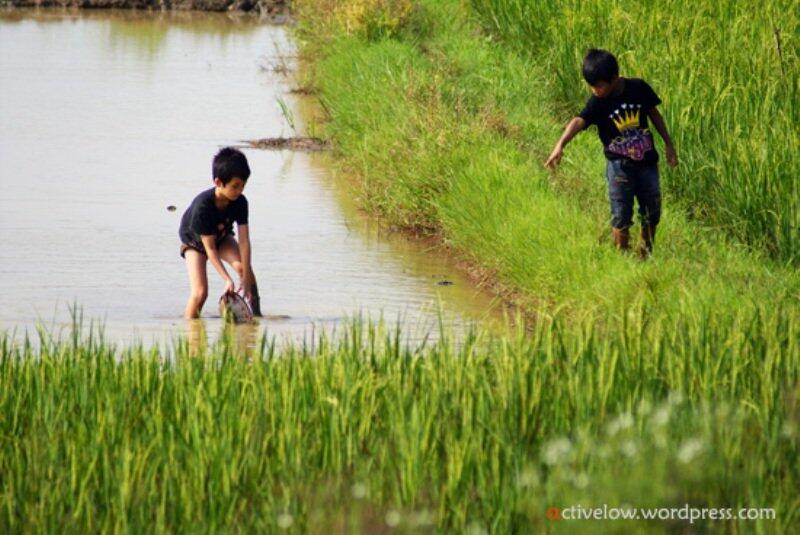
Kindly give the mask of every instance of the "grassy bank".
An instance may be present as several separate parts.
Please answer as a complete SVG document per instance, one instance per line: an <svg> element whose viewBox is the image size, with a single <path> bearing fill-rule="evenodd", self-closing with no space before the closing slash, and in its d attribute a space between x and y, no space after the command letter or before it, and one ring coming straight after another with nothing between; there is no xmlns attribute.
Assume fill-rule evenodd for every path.
<svg viewBox="0 0 800 535"><path fill-rule="evenodd" d="M547 506L596 505L643 507L774 507L775 520L700 522L696 526L728 530L780 532L798 525L796 489L800 483L797 433L800 323L785 314L737 315L735 329L709 315L656 320L644 309L622 315L628 329L611 336L598 336L595 323L542 319L535 330L497 341L476 333L456 343L447 337L432 347L402 348L398 333L353 324L338 340L320 338L304 349L284 349L277 355L266 343L250 358L238 354L231 336L199 355L183 344L173 352L118 349L84 335L59 342L44 338L39 347L0 341L0 526L2 532L171 531L296 531L373 532L395 526L404 533L428 529L509 532L563 527L565 531L596 531L598 523L553 523L544 518ZM637 521L602 522L608 530L667 529L675 523Z"/></svg>
<svg viewBox="0 0 800 535"><path fill-rule="evenodd" d="M666 200L654 261L644 264L616 253L609 246L608 213L601 151L594 135L585 134L568 147L566 161L557 175L550 175L540 165L564 125L557 109L564 106L552 98L552 72L481 31L475 13L457 2L418 2L403 20L377 16L378 22L363 22L365 15L350 21L347 2L331 2L330 10L337 15L320 20L313 17L322 12L318 4L305 18L306 53L312 60L308 82L317 88L330 118L323 128L338 144L338 164L365 208L397 226L438 236L517 292L525 306L556 305L580 311L601 309L644 299L666 309L688 300L710 307L737 308L767 301L796 307L800 279L795 271L769 259L766 253L750 249L719 228L695 220L691 214L694 203L684 202L671 186L677 178L664 168ZM377 32L383 19L405 21ZM690 174L695 162L688 155L683 164Z"/></svg>

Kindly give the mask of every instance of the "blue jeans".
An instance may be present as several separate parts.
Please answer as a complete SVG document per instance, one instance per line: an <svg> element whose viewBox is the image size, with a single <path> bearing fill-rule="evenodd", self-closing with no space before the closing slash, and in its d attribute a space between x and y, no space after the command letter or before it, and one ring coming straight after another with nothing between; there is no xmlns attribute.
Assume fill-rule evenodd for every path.
<svg viewBox="0 0 800 535"><path fill-rule="evenodd" d="M629 228L632 223L634 196L638 202L638 209L643 226L656 226L660 220L661 210L661 198L658 168L656 164L642 165L635 164L625 160L608 160L606 173L612 218L611 223L614 228L623 229Z"/></svg>

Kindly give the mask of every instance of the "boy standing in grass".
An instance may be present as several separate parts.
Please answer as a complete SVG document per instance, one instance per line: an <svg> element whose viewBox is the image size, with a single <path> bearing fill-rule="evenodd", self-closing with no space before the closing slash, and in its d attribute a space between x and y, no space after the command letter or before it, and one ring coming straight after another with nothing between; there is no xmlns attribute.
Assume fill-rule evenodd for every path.
<svg viewBox="0 0 800 535"><path fill-rule="evenodd" d="M658 156L648 124L648 117L664 141L667 161L672 168L678 165L678 158L663 119L656 107L662 102L651 87L641 79L620 77L617 60L610 52L598 49L590 49L584 59L582 73L592 92L583 110L567 124L564 132L544 165L553 168L560 162L564 148L577 133L595 124L608 162L606 172L612 217L612 230L615 246L621 250L629 249L629 229L632 223L634 196L637 200L641 222L641 237L640 254L644 259L652 253L654 239L661 212L661 197L659 181Z"/></svg>
<svg viewBox="0 0 800 535"><path fill-rule="evenodd" d="M213 187L197 195L183 215L180 224L179 234L182 244L179 252L186 262L190 285L190 294L185 310L185 319L197 318L208 295L208 283L205 263L209 261L225 282L225 293L234 292L234 283L220 260L224 260L232 266L238 275L240 283L239 290L243 291L251 306L254 315L260 315L260 306L257 287L251 264L251 249L248 224L248 201L242 193L250 174L250 169L243 153L233 148L223 148L214 156L212 168ZM234 238L233 222L237 222L239 241Z"/></svg>

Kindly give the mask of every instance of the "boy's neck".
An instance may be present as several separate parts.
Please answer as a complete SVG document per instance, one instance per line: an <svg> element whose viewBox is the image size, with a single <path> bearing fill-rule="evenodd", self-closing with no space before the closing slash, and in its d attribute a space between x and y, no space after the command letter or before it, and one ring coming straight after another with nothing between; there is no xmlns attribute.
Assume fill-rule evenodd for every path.
<svg viewBox="0 0 800 535"><path fill-rule="evenodd" d="M611 96L617 96L621 95L624 89L625 85L625 79L619 75L612 86Z"/></svg>
<svg viewBox="0 0 800 535"><path fill-rule="evenodd" d="M219 208L223 208L227 206L230 201L222 193L220 187L215 187L214 195L214 199L215 205Z"/></svg>

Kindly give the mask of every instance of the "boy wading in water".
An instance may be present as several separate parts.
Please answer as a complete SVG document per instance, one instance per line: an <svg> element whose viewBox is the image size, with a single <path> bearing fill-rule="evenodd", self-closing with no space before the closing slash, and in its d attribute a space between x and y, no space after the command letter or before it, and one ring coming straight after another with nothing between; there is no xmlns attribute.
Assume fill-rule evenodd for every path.
<svg viewBox="0 0 800 535"><path fill-rule="evenodd" d="M640 254L644 259L652 253L654 240L661 213L661 198L658 166L658 156L648 124L648 117L664 141L667 161L672 168L678 165L678 158L662 116L655 107L662 102L651 87L641 79L620 77L617 59L606 50L590 49L584 59L582 73L593 94L588 100L583 110L568 123L562 135L545 163L547 167L555 167L561 160L564 147L582 130L594 124L597 128L607 161L606 173L612 217L612 230L615 246L621 250L629 249L629 229L632 223L634 196L637 200L641 219L641 237Z"/></svg>
<svg viewBox="0 0 800 535"><path fill-rule="evenodd" d="M185 258L190 284L190 294L185 310L185 319L197 318L208 295L208 286L206 262L210 262L225 282L225 293L234 292L235 286L221 260L230 264L237 273L240 281L240 289L250 304L254 315L260 316L260 305L257 287L251 264L251 249L248 224L248 201L242 193L251 172L244 154L233 148L222 148L213 159L212 172L214 187L197 195L183 215L180 224L179 235L182 243L179 254ZM234 238L233 222L237 222L239 242Z"/></svg>

